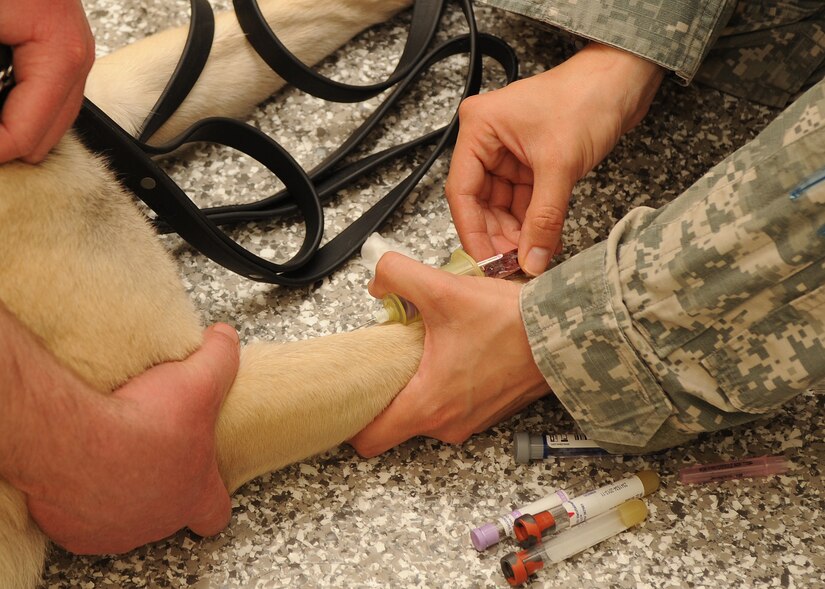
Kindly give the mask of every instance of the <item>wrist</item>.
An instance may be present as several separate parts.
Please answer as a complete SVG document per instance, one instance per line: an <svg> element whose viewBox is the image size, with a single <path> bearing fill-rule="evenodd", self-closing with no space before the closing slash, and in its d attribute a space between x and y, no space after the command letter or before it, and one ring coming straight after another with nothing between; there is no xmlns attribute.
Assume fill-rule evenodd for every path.
<svg viewBox="0 0 825 589"><path fill-rule="evenodd" d="M593 61L601 72L606 85L613 89L617 102L617 109L622 115L622 134L635 127L645 116L664 78L665 69L651 61L625 50L595 42L591 42L576 55L582 55Z"/></svg>
<svg viewBox="0 0 825 589"><path fill-rule="evenodd" d="M537 386L547 388L546 380L537 363L534 356L532 343L529 335L526 320L525 322L522 307L522 300L524 288L530 282L525 282L518 285L515 301L517 312L519 338L527 352L525 355L525 363L528 373L532 376L531 384Z"/></svg>
<svg viewBox="0 0 825 589"><path fill-rule="evenodd" d="M521 295L524 284L512 281L501 281L501 288L505 291L498 295L497 314L503 319L504 323L502 334L499 338L504 345L497 348L503 365L514 369L511 377L516 378L514 390L522 397L526 395L534 399L541 395L536 396L535 391L546 392L547 386L543 375L535 362L525 323L522 316L521 307Z"/></svg>

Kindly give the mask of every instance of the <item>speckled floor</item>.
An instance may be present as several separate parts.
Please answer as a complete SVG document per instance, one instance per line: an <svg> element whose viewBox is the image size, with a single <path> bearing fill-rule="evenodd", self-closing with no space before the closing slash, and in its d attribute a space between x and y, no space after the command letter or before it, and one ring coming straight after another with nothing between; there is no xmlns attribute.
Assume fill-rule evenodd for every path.
<svg viewBox="0 0 825 589"><path fill-rule="evenodd" d="M645 523L533 578L530 587L825 587L825 494L821 466L825 460L823 393L812 391L791 402L778 415L659 455L641 458L604 457L515 464L512 453L513 431L569 431L574 424L551 398L458 447L416 438L377 459L362 460L347 446L251 482L235 494L232 523L224 533L204 540L185 532L120 557L74 557L58 550L49 559L43 586L51 588L160 587L507 587L497 562L512 546L504 543L479 555L468 541L469 528L555 488L603 484L648 467L662 474L662 488L647 501L651 513ZM597 242L626 211L640 204L658 206L679 194L707 168L753 137L776 112L699 87L683 88L667 82L646 121L620 144L613 155L580 183L574 195L564 242L569 253ZM243 339L294 340L347 330L364 321L373 305L365 290L366 272L356 261L313 288L287 290L249 282L227 273L171 237L164 239L179 261L184 282L208 322L227 321L238 327ZM331 105L288 89L255 112L252 121L281 141L308 168L369 113L364 105ZM438 264L458 244L441 191L447 163L439 162L383 233L401 242L427 263ZM270 181L251 164L216 148L202 148L168 164L175 177L204 203L248 199L270 189ZM84 0L102 53L186 19L187 0ZM398 113L376 144L387 145L446 122L456 99L443 88L459 87L459 57L426 78ZM481 28L515 42L525 75L556 64L570 47L565 40L518 18L480 7L477 13ZM682 486L675 476L682 464L763 454L785 454L797 465L788 475L695 487ZM354 80L359 71L389 72L403 44L406 15L364 34L326 62L324 68ZM341 195L327 210L328 237L379 195L411 164L399 163ZM276 258L299 243L300 227L287 220L238 231L238 237ZM454 9L445 18L445 31L461 32L461 21Z"/></svg>

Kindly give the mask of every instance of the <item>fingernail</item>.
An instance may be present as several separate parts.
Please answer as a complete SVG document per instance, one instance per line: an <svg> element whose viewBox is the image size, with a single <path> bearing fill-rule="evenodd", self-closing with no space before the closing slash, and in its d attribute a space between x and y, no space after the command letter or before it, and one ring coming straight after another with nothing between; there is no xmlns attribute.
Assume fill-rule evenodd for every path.
<svg viewBox="0 0 825 589"><path fill-rule="evenodd" d="M548 249L540 247L532 247L529 251L525 259L525 263L524 270L530 275L537 276L544 272L550 263L551 253Z"/></svg>
<svg viewBox="0 0 825 589"><path fill-rule="evenodd" d="M223 334L233 340L239 345L240 345L239 337L237 332L234 328L227 324L223 323L218 323L212 326L213 331Z"/></svg>

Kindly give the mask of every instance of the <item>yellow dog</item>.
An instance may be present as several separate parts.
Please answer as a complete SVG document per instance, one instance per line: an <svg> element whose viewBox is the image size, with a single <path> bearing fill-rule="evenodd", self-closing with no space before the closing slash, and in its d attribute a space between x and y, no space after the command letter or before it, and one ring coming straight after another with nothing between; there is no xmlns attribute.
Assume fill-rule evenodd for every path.
<svg viewBox="0 0 825 589"><path fill-rule="evenodd" d="M65 364L104 395L157 363L185 358L201 345L202 325L181 284L177 269L127 192L118 183L103 160L89 152L70 131L43 164L36 166L12 163L0 167L0 253L0 300ZM422 331L389 326L295 343L250 345L243 350L240 371L222 409L217 429L220 472L230 493L252 478L337 445L357 433L384 408L413 375L421 355ZM248 45L232 12L217 17L215 43L203 75L178 112L152 139L159 142L172 137L197 120L210 116L242 116L278 89L283 83ZM85 94L130 133L135 133L174 69L187 36L184 28L162 32L97 61L89 78ZM408 0L338 0L330 3L311 0L263 0L259 8L287 47L306 63L316 63L365 28L385 20L412 3ZM0 588L32 588L40 579L48 542L29 517L23 495L0 479ZM93 298L75 296L78 291L95 293Z"/></svg>

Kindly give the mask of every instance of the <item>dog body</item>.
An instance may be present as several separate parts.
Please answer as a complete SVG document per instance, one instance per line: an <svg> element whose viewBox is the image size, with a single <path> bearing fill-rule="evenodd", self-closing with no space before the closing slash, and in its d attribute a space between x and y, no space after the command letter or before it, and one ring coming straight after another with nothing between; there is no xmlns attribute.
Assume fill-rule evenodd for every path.
<svg viewBox="0 0 825 589"><path fill-rule="evenodd" d="M89 153L70 132L41 166L11 162L0 169L0 252L0 300L58 359L101 393L108 393L132 377L161 362L185 358L200 345L202 325L180 282L178 270L127 192L121 188L103 160ZM217 428L220 471L230 492L256 476L342 443L373 419L412 376L421 355L422 330L388 326L291 344L256 344L243 349L240 371L223 407ZM215 43L203 76L175 116L152 139L161 143L197 120L209 116L242 116L283 85L248 45L232 13L217 18ZM183 27L156 35L97 61L87 84L87 96L129 132L135 133L174 69L187 34ZM411 3L407 0L344 0L322 3L305 0L266 0L259 6L286 46L306 63L315 63L363 29L384 20ZM0 479L0 588L33 587L40 577L48 541L29 518L22 494Z"/></svg>

